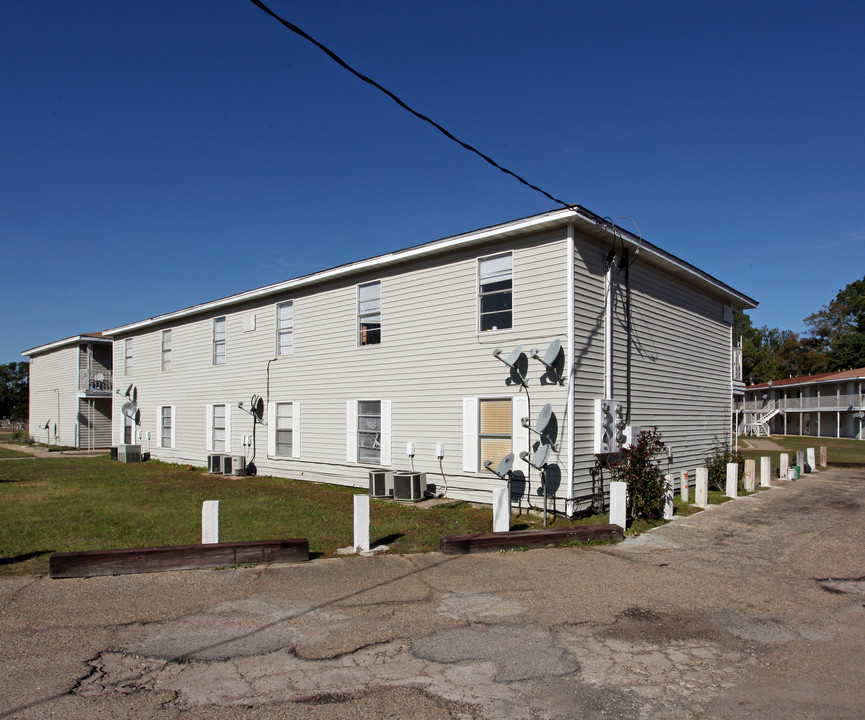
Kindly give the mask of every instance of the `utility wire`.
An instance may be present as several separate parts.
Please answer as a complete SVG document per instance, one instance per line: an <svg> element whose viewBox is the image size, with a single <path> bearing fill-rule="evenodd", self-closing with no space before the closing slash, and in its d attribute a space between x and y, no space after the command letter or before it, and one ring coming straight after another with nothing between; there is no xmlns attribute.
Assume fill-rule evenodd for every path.
<svg viewBox="0 0 865 720"><path fill-rule="evenodd" d="M260 0L249 0L256 6L279 22L288 29L312 43L326 54L334 61L364 82L374 87L389 97L401 107L409 112L419 119L430 124L451 140L457 143L467 150L479 156L494 167L535 191L540 193L552 201L563 206L567 209L577 209L575 205L562 200L534 185L512 171L500 165L487 155L459 139L442 126L425 115L415 110L393 93L374 80L356 70L331 50L294 24L278 15Z"/></svg>

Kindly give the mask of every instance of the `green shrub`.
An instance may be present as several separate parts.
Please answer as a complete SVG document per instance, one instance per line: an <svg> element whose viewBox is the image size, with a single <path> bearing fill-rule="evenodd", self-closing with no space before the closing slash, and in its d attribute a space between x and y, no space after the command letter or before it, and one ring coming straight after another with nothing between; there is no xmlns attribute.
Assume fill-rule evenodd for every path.
<svg viewBox="0 0 865 720"><path fill-rule="evenodd" d="M734 449L728 441L721 441L716 437L711 449L705 458L705 466L708 470L708 478L709 490L726 491L726 467L728 463L738 463L737 483L742 476L743 460L741 453Z"/></svg>
<svg viewBox="0 0 865 720"><path fill-rule="evenodd" d="M12 438L13 442L21 444L33 444L33 441L29 434L28 430L23 428L19 428L14 430L12 434Z"/></svg>
<svg viewBox="0 0 865 720"><path fill-rule="evenodd" d="M657 427L650 430L643 430L635 442L630 447L622 449L618 459L612 468L612 480L625 482L627 486L627 508L628 516L631 521L639 519L658 519L662 514L666 481L656 457L665 452L665 446Z"/></svg>

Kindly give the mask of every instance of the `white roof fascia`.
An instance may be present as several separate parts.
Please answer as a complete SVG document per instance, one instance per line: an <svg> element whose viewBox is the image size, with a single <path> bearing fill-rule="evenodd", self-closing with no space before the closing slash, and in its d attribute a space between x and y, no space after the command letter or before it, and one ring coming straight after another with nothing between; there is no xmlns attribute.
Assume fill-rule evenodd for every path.
<svg viewBox="0 0 865 720"><path fill-rule="evenodd" d="M811 385L818 385L834 383L841 383L859 380L865 380L865 375L858 375L841 378L827 378L820 380L812 380L793 383L786 383L777 387L776 385L770 386L761 383L759 387L747 388L745 389L750 392L758 392L768 390L783 390L789 388L801 387Z"/></svg>
<svg viewBox="0 0 865 720"><path fill-rule="evenodd" d="M80 335L82 336L75 336L36 347L21 352L21 356L32 356L60 348L68 345L86 343L97 343L110 344L114 342L111 338L103 337Z"/></svg>
<svg viewBox="0 0 865 720"><path fill-rule="evenodd" d="M757 307L756 302L702 271L619 228L614 232L601 218L577 205L572 209L561 209L439 240L350 263L308 275L259 288L107 330L102 333L108 336L128 334L154 325L167 323L194 315L213 311L276 294L340 278L344 276L422 257L436 254L529 231L536 231L551 227L563 226L578 219L584 229L600 229L612 236L619 237L657 259L659 263L691 278L701 284L708 284L730 299L734 299L747 308Z"/></svg>

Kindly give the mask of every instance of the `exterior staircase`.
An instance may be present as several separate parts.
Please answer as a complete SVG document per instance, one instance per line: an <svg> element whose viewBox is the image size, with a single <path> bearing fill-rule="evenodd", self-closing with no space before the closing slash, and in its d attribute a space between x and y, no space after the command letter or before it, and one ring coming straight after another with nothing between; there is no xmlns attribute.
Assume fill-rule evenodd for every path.
<svg viewBox="0 0 865 720"><path fill-rule="evenodd" d="M749 418L744 421L742 431L746 434L758 437L763 436L768 437L772 435L769 429L769 421L780 412L776 405L776 401L772 400L765 405L762 409L748 414Z"/></svg>

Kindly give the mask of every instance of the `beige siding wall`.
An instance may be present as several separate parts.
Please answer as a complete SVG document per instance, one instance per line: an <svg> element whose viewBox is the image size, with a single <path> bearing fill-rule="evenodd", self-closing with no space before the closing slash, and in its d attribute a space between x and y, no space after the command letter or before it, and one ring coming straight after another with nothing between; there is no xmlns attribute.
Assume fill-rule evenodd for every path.
<svg viewBox="0 0 865 720"><path fill-rule="evenodd" d="M29 387L30 400L29 409L29 426L31 435L37 442L75 446L78 404L77 392L78 388L78 346L68 346L31 357ZM50 420L50 428L47 432L43 427Z"/></svg>
<svg viewBox="0 0 865 720"><path fill-rule="evenodd" d="M467 397L525 397L516 385L507 385L508 369L491 354L498 347L507 355L515 345L544 350L554 338L566 338L566 243L563 233L527 237L470 252L455 253L356 278L354 282L319 286L313 291L272 298L269 302L237 307L226 313L226 365L212 365L212 315L172 326L172 371L160 372L161 325L134 337L134 372L123 378L123 337L115 338L116 387L123 389L131 381L137 388L144 444L156 458L204 466L206 459L206 405L216 403L231 405L231 454L242 453L241 436L252 433L252 419L236 406L242 400L248 408L250 395L259 394L268 402L300 402L300 460L267 459L267 429L258 427L255 462L260 473L366 486L369 467L346 461L346 402L365 399L391 401L391 466L407 470L406 442L416 443L415 469L428 472L428 482L443 484L434 444L445 443L444 469L450 496L483 499L501 482L488 472L463 472L462 400ZM514 329L482 334L477 333L477 257L513 249ZM375 346L357 347L357 284L377 280L382 286L382 344ZM541 363L528 361L532 421L544 403L553 403L559 428L565 428L566 390L559 385L540 385ZM294 354L274 360L276 302L294 300ZM176 448L157 448L158 405L176 407ZM120 397L115 401L115 443L121 436ZM249 325L253 315L256 329L244 331ZM558 493L564 497L564 481Z"/></svg>

